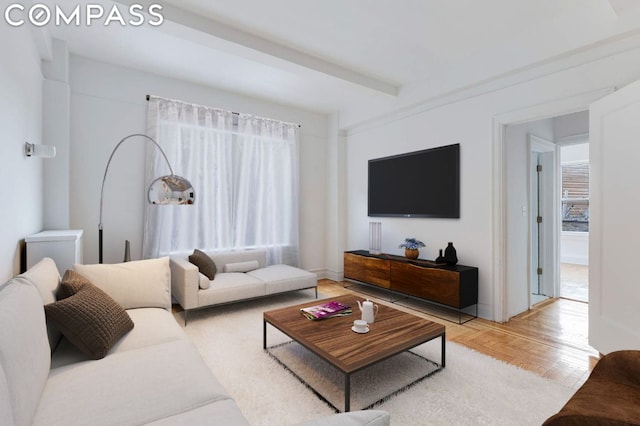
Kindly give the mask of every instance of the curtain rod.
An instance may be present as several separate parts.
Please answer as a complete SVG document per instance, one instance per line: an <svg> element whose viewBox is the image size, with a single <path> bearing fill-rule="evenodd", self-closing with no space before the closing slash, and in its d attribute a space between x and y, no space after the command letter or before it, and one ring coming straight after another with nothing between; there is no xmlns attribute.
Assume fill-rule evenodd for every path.
<svg viewBox="0 0 640 426"><path fill-rule="evenodd" d="M150 99L150 95L147 94L146 97L146 98L147 103ZM291 124L297 125L298 128L301 128L302 126L300 124L292 123ZM233 112L232 110L232 114L236 115L240 115L241 114L237 112Z"/></svg>

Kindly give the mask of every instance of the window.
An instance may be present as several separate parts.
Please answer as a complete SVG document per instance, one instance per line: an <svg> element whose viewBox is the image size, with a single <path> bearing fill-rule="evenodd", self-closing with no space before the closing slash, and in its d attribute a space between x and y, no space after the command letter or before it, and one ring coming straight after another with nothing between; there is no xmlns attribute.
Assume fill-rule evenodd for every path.
<svg viewBox="0 0 640 426"><path fill-rule="evenodd" d="M149 134L164 148L176 172L190 180L196 192L196 200L194 206L146 206L143 257L154 257L176 253L189 253L195 248L221 251L251 248L265 248L268 253L268 263L298 264L298 125L176 101L150 97L148 123ZM147 180L167 173L163 159L157 149L148 149L147 154Z"/></svg>
<svg viewBox="0 0 640 426"><path fill-rule="evenodd" d="M588 232L589 228L589 161L574 161L576 162L566 163L561 165L562 177L562 231Z"/></svg>

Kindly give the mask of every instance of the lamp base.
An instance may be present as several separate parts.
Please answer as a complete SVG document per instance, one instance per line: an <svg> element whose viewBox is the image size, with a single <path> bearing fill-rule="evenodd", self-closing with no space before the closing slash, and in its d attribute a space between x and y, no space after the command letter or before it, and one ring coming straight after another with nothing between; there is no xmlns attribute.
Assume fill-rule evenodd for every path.
<svg viewBox="0 0 640 426"><path fill-rule="evenodd" d="M99 227L99 256L98 263L101 264L103 263L103 230L101 224Z"/></svg>
<svg viewBox="0 0 640 426"><path fill-rule="evenodd" d="M124 257L123 262L127 262L131 261L130 250L130 242L129 240L125 240L125 246Z"/></svg>

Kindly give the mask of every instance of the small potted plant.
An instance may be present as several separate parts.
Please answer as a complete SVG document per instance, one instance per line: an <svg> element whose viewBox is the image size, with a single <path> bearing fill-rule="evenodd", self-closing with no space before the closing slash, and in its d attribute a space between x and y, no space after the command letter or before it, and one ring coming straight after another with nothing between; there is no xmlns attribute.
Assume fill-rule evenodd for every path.
<svg viewBox="0 0 640 426"><path fill-rule="evenodd" d="M425 244L421 241L414 238L406 238L403 244L399 244L399 248L405 248L405 257L409 259L417 259L419 255L419 248L425 247Z"/></svg>

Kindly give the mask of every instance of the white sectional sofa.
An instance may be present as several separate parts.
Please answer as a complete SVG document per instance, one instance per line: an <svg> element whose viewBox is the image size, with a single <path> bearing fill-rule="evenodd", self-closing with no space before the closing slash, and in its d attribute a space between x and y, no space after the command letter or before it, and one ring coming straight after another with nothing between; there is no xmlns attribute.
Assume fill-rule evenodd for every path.
<svg viewBox="0 0 640 426"><path fill-rule="evenodd" d="M45 425L49 426L98 425L248 425L247 421L234 401L213 375L170 311L171 300L169 259L165 258L110 265L76 265L75 269L124 308L134 324L133 328L116 342L102 359L91 359L73 345L46 321L44 305L55 303L60 284L60 276L54 262L47 258L35 265L28 271L0 285L0 425ZM384 426L389 424L389 414L383 411L371 410L324 417L307 424L320 426L339 425L367 425Z"/></svg>
<svg viewBox="0 0 640 426"><path fill-rule="evenodd" d="M171 313L169 258L117 265L83 265L87 278L125 308L135 327L117 342L103 359L91 360L57 332L51 325L47 328L43 305L54 302L60 279L59 273L53 260L46 258L21 275L2 285L0 291L0 425L64 425L209 424L213 418L219 424L248 425L236 404L212 374Z"/></svg>
<svg viewBox="0 0 640 426"><path fill-rule="evenodd" d="M299 268L281 264L266 266L267 253L263 249L250 250L223 252L205 252L215 263L217 271L213 281L199 271L198 267L190 262L187 256L171 256L171 284L173 296L184 310L186 325L188 310L235 302L262 297L278 293L307 289L314 289L317 298L317 275Z"/></svg>

